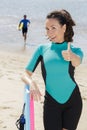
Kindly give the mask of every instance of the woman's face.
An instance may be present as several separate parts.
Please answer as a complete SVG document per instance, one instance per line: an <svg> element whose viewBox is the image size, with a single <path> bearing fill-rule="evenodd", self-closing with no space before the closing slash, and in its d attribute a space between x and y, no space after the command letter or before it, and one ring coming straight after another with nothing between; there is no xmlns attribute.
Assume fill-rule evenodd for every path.
<svg viewBox="0 0 87 130"><path fill-rule="evenodd" d="M53 18L48 18L50 19L46 19L46 34L48 37L50 41L60 43L64 41L64 33L66 30L66 25L64 25L66 24L62 25L58 22L59 21Z"/></svg>

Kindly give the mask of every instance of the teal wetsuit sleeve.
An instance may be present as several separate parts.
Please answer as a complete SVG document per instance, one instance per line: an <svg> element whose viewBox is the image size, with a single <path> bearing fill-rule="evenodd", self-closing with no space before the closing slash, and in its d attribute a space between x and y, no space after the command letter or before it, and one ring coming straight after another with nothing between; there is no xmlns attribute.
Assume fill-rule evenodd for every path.
<svg viewBox="0 0 87 130"><path fill-rule="evenodd" d="M33 72L40 61L41 59L41 46L39 46L34 53L31 58L29 62L25 68L25 69L30 71Z"/></svg>
<svg viewBox="0 0 87 130"><path fill-rule="evenodd" d="M83 50L82 52L81 48L76 48L72 47L72 51L81 58L81 62L82 60L84 55L83 54Z"/></svg>

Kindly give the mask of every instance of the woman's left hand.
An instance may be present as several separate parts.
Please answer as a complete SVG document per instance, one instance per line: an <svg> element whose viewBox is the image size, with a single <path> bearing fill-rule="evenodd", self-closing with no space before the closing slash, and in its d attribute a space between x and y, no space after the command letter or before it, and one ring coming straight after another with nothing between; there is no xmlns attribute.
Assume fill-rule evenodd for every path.
<svg viewBox="0 0 87 130"><path fill-rule="evenodd" d="M67 48L67 50L63 50L62 53L62 57L63 55L64 60L68 61L72 60L71 59L72 52L70 48L70 43L69 41Z"/></svg>
<svg viewBox="0 0 87 130"><path fill-rule="evenodd" d="M72 51L70 47L70 43L69 41L67 48L67 50L63 50L62 53L62 57L63 55L64 60L68 61L72 61L71 62L74 67L78 67L76 66L80 65L81 61L80 56L79 56L72 52Z"/></svg>

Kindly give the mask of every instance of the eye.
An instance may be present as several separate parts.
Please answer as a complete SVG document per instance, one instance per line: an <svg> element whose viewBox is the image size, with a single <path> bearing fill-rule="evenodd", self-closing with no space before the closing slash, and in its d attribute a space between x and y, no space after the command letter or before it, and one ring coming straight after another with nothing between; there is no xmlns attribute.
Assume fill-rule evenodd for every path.
<svg viewBox="0 0 87 130"><path fill-rule="evenodd" d="M53 30L57 28L55 27L54 25L52 28Z"/></svg>
<svg viewBox="0 0 87 130"><path fill-rule="evenodd" d="M50 29L46 27L47 32L48 30Z"/></svg>

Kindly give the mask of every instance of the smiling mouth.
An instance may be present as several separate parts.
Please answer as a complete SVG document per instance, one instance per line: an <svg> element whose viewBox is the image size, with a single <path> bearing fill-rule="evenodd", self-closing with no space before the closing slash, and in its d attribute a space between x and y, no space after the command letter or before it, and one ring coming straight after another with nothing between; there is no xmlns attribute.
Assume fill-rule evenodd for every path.
<svg viewBox="0 0 87 130"><path fill-rule="evenodd" d="M50 37L51 38L49 38L51 42L53 40L57 37Z"/></svg>

